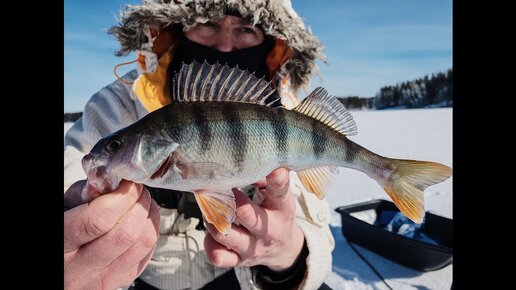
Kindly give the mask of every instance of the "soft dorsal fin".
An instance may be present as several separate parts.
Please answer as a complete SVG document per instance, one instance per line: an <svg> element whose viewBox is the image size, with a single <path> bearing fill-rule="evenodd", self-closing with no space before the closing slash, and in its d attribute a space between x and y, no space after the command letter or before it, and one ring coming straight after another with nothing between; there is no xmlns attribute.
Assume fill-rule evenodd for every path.
<svg viewBox="0 0 516 290"><path fill-rule="evenodd" d="M343 134L349 136L357 134L357 128L356 124L348 110L344 106L342 103L335 98L329 95L325 89L320 86L313 91L297 106L293 110L316 119Z"/></svg>
<svg viewBox="0 0 516 290"><path fill-rule="evenodd" d="M277 92L269 82L262 78L259 78L245 70L234 68L216 63L212 66L206 62L201 63L195 61L190 64L183 63L179 72L175 74L172 83L172 100L175 102L212 102L216 101L223 102L235 102L259 104L269 106L280 100L280 98Z"/></svg>

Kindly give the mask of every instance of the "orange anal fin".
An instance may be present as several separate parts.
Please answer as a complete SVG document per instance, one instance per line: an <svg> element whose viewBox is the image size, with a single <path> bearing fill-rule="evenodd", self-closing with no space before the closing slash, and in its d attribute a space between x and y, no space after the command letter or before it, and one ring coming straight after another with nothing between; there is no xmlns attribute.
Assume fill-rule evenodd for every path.
<svg viewBox="0 0 516 290"><path fill-rule="evenodd" d="M297 172L299 178L301 182L307 190L313 193L320 199L324 198L327 191L335 179L338 173L338 167L332 167L326 166L324 167L320 167L305 169Z"/></svg>
<svg viewBox="0 0 516 290"><path fill-rule="evenodd" d="M194 191L194 195L203 215L207 222L213 224L218 231L226 235L227 235L235 218L236 212L236 205L234 196L231 191L225 192L215 192L204 190Z"/></svg>

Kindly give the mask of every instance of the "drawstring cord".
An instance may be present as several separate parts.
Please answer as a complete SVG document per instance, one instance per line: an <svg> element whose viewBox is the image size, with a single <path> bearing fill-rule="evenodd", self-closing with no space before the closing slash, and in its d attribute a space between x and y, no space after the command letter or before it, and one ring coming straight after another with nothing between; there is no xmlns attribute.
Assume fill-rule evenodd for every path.
<svg viewBox="0 0 516 290"><path fill-rule="evenodd" d="M114 69L114 73L118 80L119 80L124 83L128 85L131 85L135 82L129 82L120 77L117 73L117 69L121 66L131 64L138 61L138 59L136 59L134 60L129 62L121 63L115 66Z"/></svg>

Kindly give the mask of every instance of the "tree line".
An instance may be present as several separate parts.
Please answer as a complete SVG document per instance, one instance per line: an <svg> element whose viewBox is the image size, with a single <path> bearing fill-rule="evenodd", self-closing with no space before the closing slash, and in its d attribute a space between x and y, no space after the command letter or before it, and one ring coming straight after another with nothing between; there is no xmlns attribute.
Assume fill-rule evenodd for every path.
<svg viewBox="0 0 516 290"><path fill-rule="evenodd" d="M337 97L348 109L374 109L378 110L392 108L412 108L435 107L451 107L453 104L453 69L448 69L446 73L441 72L413 80L400 83L393 86L388 86L382 87L378 93L374 97L366 98L356 96L344 97Z"/></svg>
<svg viewBox="0 0 516 290"><path fill-rule="evenodd" d="M64 113L64 122L74 122L82 116L82 112L76 112L72 113Z"/></svg>
<svg viewBox="0 0 516 290"><path fill-rule="evenodd" d="M413 81L409 81L393 86L382 87L380 91L375 97L375 109L383 109L395 107L404 108L442 107L451 107L453 104L453 85L452 80L453 72L450 68L446 73L440 72L436 74L432 74L430 78L427 74L424 78L419 78Z"/></svg>

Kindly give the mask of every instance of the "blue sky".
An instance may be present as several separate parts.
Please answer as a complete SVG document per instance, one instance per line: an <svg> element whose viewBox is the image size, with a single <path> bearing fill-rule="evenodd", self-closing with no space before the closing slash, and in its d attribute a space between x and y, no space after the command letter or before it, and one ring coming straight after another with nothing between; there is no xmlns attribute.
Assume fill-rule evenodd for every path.
<svg viewBox="0 0 516 290"><path fill-rule="evenodd" d="M302 97L317 86L324 86L330 94L337 96L357 95L364 97L374 96L382 86L390 85L424 76L428 74L445 71L452 67L452 0L419 1L415 0L292 0L293 7L324 44L327 64L318 62L321 78L314 74L308 92L301 91ZM107 29L117 23L118 12L126 3L139 3L138 0L123 1L107 0L65 0L64 5L64 112L81 111L89 98L97 91L115 80L113 69L116 64L134 59L134 54L124 57L117 57L113 54L118 47L117 41L107 33ZM118 69L120 75L135 67L131 65Z"/></svg>

